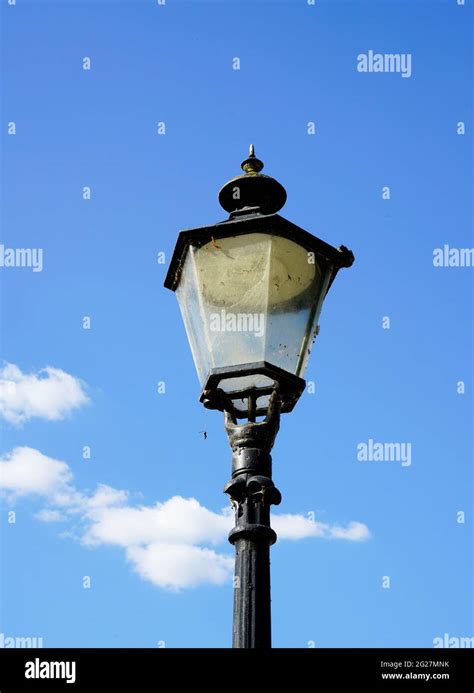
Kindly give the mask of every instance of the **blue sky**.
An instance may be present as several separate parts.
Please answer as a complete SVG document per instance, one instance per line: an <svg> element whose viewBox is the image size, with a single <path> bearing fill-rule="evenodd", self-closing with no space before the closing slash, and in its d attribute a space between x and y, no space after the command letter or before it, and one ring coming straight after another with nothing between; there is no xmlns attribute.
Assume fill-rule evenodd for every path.
<svg viewBox="0 0 474 693"><path fill-rule="evenodd" d="M471 8L453 0L352 2L178 2L31 2L20 0L13 7L3 2L2 242L8 248L43 248L43 269L2 268L3 357L2 389L4 491L1 518L2 570L0 631L7 636L41 636L45 646L195 647L231 645L232 589L223 486L230 476L230 455L220 413L205 411L198 402L199 386L175 297L162 286L178 230L226 219L217 201L218 188L236 173L252 141L268 172L284 184L289 198L281 214L328 242L353 248L357 262L339 275L323 307L320 335L305 374L317 391L303 396L292 415L285 415L274 451L274 478L283 495L280 541L272 548L273 641L275 647L351 647L431 646L438 635L472 636L472 267L433 267L434 248L472 248L471 223ZM412 55L412 74L357 72L357 55L370 51ZM357 445L368 441L412 443L412 463L357 460ZM83 200L83 187L91 186L91 200ZM157 122L165 122L166 134L157 135ZM83 459L83 446L91 446L91 459ZM83 57L91 58L91 70L83 70ZM308 122L316 123L316 135L308 135Z"/></svg>

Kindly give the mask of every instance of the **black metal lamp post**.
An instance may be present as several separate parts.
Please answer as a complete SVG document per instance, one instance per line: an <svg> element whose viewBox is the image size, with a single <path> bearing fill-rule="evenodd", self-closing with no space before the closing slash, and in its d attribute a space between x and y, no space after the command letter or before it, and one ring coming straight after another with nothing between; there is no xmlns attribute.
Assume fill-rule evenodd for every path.
<svg viewBox="0 0 474 693"><path fill-rule="evenodd" d="M226 430L232 450L232 478L225 487L235 509L235 526L228 537L236 549L233 646L239 648L271 647L270 578L270 545L276 541L276 535L270 526L270 506L279 504L282 496L272 481L271 450L279 427L280 415L293 409L305 387L303 376L313 341L318 332L318 320L323 301L339 269L351 266L354 260L353 253L342 245L337 249L276 214L286 202L286 191L276 180L261 173L264 164L257 158L251 145L249 157L242 163L243 174L227 182L219 193L220 204L231 215L225 222L180 232L165 282L166 287L176 292L202 388L200 400L206 408L224 411ZM238 419L248 419L240 425Z"/></svg>

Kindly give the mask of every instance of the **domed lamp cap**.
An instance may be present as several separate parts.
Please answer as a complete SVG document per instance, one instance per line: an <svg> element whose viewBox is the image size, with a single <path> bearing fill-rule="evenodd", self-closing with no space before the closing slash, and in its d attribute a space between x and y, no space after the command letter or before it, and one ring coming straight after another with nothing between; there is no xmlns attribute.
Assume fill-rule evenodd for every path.
<svg viewBox="0 0 474 693"><path fill-rule="evenodd" d="M219 202L224 209L231 214L249 208L258 208L258 211L264 214L272 214L278 212L286 202L287 195L283 186L273 178L260 173L264 166L263 162L255 156L254 146L250 144L249 157L242 162L241 167L244 173L228 181L219 192Z"/></svg>

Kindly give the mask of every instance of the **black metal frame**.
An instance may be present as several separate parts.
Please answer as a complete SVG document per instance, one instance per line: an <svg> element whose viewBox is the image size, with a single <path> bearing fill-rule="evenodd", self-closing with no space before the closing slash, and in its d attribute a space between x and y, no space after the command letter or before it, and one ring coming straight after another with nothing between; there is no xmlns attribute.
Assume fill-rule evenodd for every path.
<svg viewBox="0 0 474 693"><path fill-rule="evenodd" d="M262 214L259 206L237 210L231 213L229 219L219 223L180 231L164 284L166 288L175 291L179 283L183 266L190 246L200 247L214 241L224 238L261 232L286 238L296 243L315 255L315 260L332 269L326 293L331 286L339 270L343 267L350 267L354 260L353 253L344 246L336 248L308 232L276 213ZM229 412L236 418L248 418L255 421L255 416L265 415L266 409L256 409L255 402L259 395L270 394L272 387L255 390L244 390L228 395L219 388L219 382L225 378L235 378L253 374L263 374L271 378L278 384L281 401L281 413L291 412L305 388L305 380L267 362L262 362L238 365L231 367L212 369L208 375L200 399L206 408ZM233 403L236 399L249 399L248 414L237 411Z"/></svg>
<svg viewBox="0 0 474 693"><path fill-rule="evenodd" d="M179 283L181 273L189 246L193 245L199 247L219 238L262 232L272 235L282 236L297 243L315 254L316 258L332 265L333 268L327 291L329 289L338 271L343 267L350 267L354 261L353 253L344 246L336 248L294 224L278 214L260 214L257 207L233 213L228 220L212 225L194 228L180 231L164 284L166 288L175 291Z"/></svg>
<svg viewBox="0 0 474 693"><path fill-rule="evenodd" d="M200 401L206 408L229 412L235 419L246 418L250 421L255 421L255 417L267 414L267 408L257 408L256 403L259 397L271 394L276 387L278 387L281 413L287 413L293 410L306 385L305 380L274 365L265 361L241 364L231 368L224 367L211 369L207 378L200 397ZM218 385L222 380L248 376L255 374L266 376L273 381L270 385L259 388L252 387L226 394ZM234 407L233 401L248 398L247 412L240 412Z"/></svg>

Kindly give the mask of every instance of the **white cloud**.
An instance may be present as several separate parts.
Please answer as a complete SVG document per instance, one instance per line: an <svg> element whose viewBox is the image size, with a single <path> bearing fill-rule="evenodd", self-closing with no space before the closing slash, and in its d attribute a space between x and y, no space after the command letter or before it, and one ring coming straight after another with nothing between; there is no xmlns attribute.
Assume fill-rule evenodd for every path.
<svg viewBox="0 0 474 693"><path fill-rule="evenodd" d="M43 522L50 523L62 521L66 519L66 516L59 511L48 508L45 508L36 513L35 516L38 519Z"/></svg>
<svg viewBox="0 0 474 693"><path fill-rule="evenodd" d="M195 587L201 584L207 584L222 585L230 579L233 573L234 563L233 556L220 554L211 549L185 544L168 544L153 543L144 547L138 546L132 546L126 549L127 557L141 577L162 588L176 590Z"/></svg>
<svg viewBox="0 0 474 693"><path fill-rule="evenodd" d="M80 380L58 368L47 367L35 373L29 374L23 373L16 365L7 363L0 370L0 415L8 422L14 425L19 425L34 417L50 420L57 420L65 418L71 411L85 404L89 401Z"/></svg>
<svg viewBox="0 0 474 693"><path fill-rule="evenodd" d="M231 528L232 522L227 512L218 514L207 509L194 499L175 496L163 503L158 503L153 506L100 508L87 514L92 523L84 537L84 543L94 544L107 543L125 547L130 546L156 543L161 545L166 544L196 545L203 543L216 544L222 542Z"/></svg>
<svg viewBox="0 0 474 693"><path fill-rule="evenodd" d="M334 526L330 528L330 536L334 538L356 541L367 540L370 536L370 532L367 526L362 523L352 521L346 528L342 527Z"/></svg>
<svg viewBox="0 0 474 693"><path fill-rule="evenodd" d="M46 497L55 503L63 494L69 494L71 489L72 472L66 463L46 456L37 450L29 447L18 447L0 458L0 489L14 496L23 496L29 494L36 494Z"/></svg>
<svg viewBox="0 0 474 693"><path fill-rule="evenodd" d="M129 493L125 491L116 489L107 485L102 484L98 484L96 492L88 498L83 500L82 504L90 513L99 512L104 508L108 508L122 505L127 502Z"/></svg>
<svg viewBox="0 0 474 693"><path fill-rule="evenodd" d="M328 539L343 539L353 541L360 541L370 538L370 532L365 524L358 522L350 522L347 527L342 527L313 520L303 515L289 514L276 514L272 516L272 525L280 539L298 540L310 537L318 537Z"/></svg>
<svg viewBox="0 0 474 693"><path fill-rule="evenodd" d="M303 515L295 514L272 514L272 526L276 532L279 539L297 540L309 537L325 537L324 524L312 520Z"/></svg>
<svg viewBox="0 0 474 693"><path fill-rule="evenodd" d="M207 584L220 585L230 579L233 571L233 552L227 541L227 535L233 524L233 517L229 508L215 512L204 507L196 499L177 496L151 506L135 506L130 504L129 493L100 483L92 494L77 491L72 482L72 472L66 463L50 458L31 448L17 448L0 459L0 489L15 497L33 493L44 497L49 505L37 513L36 517L45 522L56 522L75 515L81 520L79 540L87 546L113 545L122 548L128 561L142 578L162 588L176 590ZM298 514L272 514L272 524L280 539L295 540L312 537L358 541L369 538L370 533L366 525L359 522L351 522L345 527L318 522ZM228 553L221 553L214 549L219 545L225 545Z"/></svg>

